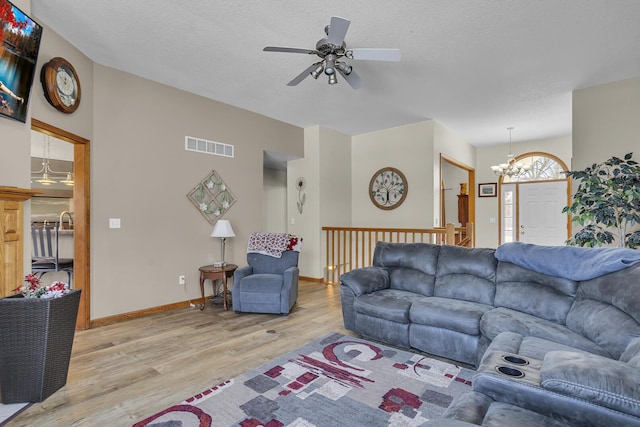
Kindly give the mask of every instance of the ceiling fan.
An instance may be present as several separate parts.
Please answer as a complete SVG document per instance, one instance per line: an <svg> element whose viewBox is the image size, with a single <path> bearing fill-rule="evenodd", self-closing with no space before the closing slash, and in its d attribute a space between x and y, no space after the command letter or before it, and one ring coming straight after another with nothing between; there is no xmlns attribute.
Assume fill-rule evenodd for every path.
<svg viewBox="0 0 640 427"><path fill-rule="evenodd" d="M267 46L262 51L272 52L299 53L317 55L321 60L312 64L303 71L286 85L295 86L310 75L316 79L323 73L328 76L328 84L337 84L337 73L340 73L353 89L360 89L364 84L362 80L344 59L357 60L400 61L401 54L399 49L388 49L366 48L351 49L346 46L344 39L350 24L349 20L334 16L325 28L326 37L317 41L315 49L308 49Z"/></svg>

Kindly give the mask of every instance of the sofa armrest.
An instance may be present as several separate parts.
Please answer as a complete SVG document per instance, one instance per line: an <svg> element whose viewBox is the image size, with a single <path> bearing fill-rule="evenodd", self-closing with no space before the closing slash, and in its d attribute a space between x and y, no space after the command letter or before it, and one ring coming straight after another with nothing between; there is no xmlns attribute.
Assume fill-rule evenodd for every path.
<svg viewBox="0 0 640 427"><path fill-rule="evenodd" d="M584 400L603 407L640 417L640 369L623 362L588 353L564 351L552 351L545 355L540 375L540 381L542 388L564 395Z"/></svg>
<svg viewBox="0 0 640 427"><path fill-rule="evenodd" d="M346 286L352 291L355 297L380 290L389 288L389 275L387 270L381 267L373 266L355 269L341 275L341 286Z"/></svg>
<svg viewBox="0 0 640 427"><path fill-rule="evenodd" d="M298 295L299 267L293 266L285 270L283 274L283 286L281 300L281 314L289 313L290 309L297 299Z"/></svg>
<svg viewBox="0 0 640 427"><path fill-rule="evenodd" d="M238 268L238 269L235 270L234 275L234 286L236 286L241 280L243 278L249 275L253 274L253 268L249 265Z"/></svg>
<svg viewBox="0 0 640 427"><path fill-rule="evenodd" d="M290 267L283 272L283 284L284 288L288 291L293 288L295 288L297 296L297 287L299 279L299 268L294 266Z"/></svg>

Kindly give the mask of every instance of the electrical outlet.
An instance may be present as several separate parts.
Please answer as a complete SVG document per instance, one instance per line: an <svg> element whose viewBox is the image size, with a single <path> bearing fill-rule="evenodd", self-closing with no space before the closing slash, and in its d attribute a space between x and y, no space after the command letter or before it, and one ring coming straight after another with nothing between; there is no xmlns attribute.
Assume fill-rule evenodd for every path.
<svg viewBox="0 0 640 427"><path fill-rule="evenodd" d="M186 279L184 275L180 275L179 278L179 285L184 285L186 283Z"/></svg>

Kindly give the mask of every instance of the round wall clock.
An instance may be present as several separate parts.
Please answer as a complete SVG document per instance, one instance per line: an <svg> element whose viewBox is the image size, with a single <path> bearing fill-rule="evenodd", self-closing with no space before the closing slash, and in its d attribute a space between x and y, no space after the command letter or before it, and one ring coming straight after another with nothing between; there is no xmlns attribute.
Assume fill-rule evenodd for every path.
<svg viewBox="0 0 640 427"><path fill-rule="evenodd" d="M74 112L79 106L81 95L80 81L76 72L72 65L66 60L60 57L56 57L44 64L41 70L41 82L43 86L45 97L52 106L62 112L69 114Z"/></svg>
<svg viewBox="0 0 640 427"><path fill-rule="evenodd" d="M370 198L374 205L381 209L386 210L395 209L403 203L407 195L408 189L408 184L406 178L402 172L395 168L390 167L386 167L377 171L370 180L369 191Z"/></svg>

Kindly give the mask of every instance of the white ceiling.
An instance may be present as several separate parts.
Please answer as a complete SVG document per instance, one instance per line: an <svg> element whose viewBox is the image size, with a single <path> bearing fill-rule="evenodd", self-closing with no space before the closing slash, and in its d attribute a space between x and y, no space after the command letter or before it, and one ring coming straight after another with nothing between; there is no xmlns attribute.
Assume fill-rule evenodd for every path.
<svg viewBox="0 0 640 427"><path fill-rule="evenodd" d="M640 1L636 0L389 0L297 0L242 1L234 0L107 0L31 0L31 13L96 62L302 127L320 124L351 136L433 118L476 146L508 142L507 127L513 126L513 142L571 134L571 98L574 89L640 76ZM316 80L308 78L294 88L285 85L315 59L313 55L262 52L266 45L314 49L332 15L352 20L346 39L347 47L399 48L403 54L401 62L352 61L352 65L365 83L365 88L355 91L340 76L338 85L329 86L324 76Z"/></svg>

